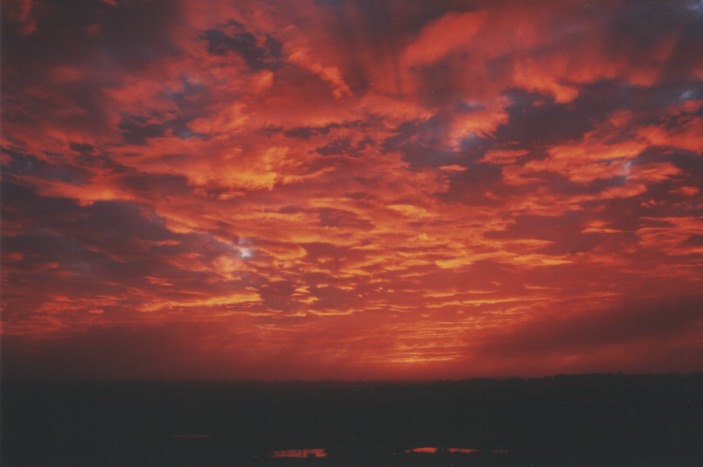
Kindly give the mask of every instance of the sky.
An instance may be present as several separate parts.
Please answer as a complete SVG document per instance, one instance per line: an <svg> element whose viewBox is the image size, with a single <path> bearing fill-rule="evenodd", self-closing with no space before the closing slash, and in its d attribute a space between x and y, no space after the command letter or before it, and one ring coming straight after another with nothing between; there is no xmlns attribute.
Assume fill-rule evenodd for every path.
<svg viewBox="0 0 703 467"><path fill-rule="evenodd" d="M21 377L136 379L447 379L608 372L703 372L703 0L435 0L2 0L2 372Z"/></svg>

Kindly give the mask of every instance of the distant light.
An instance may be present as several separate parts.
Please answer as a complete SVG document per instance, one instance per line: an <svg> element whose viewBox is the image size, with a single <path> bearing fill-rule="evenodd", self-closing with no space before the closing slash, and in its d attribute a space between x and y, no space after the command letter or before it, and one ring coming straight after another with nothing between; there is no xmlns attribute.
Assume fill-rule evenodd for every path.
<svg viewBox="0 0 703 467"><path fill-rule="evenodd" d="M629 178L631 174L632 162L628 160L628 161L625 162L622 167L623 169L623 174L626 179L630 179Z"/></svg>
<svg viewBox="0 0 703 467"><path fill-rule="evenodd" d="M253 243L251 239L245 238L239 238L237 242L238 246L236 248L238 249L240 258L245 259L251 258L254 254L254 250L246 245L250 245Z"/></svg>
<svg viewBox="0 0 703 467"><path fill-rule="evenodd" d="M404 450L406 454L442 454L465 455L475 454L483 452L483 451L479 449L469 448L463 448L451 447L447 448L433 447L416 447L416 448ZM510 452L506 450L494 450L493 453L497 453L504 454Z"/></svg>
<svg viewBox="0 0 703 467"><path fill-rule="evenodd" d="M691 89L688 89L680 94L679 99L681 101L689 100L691 99L695 99L697 95L696 91Z"/></svg>
<svg viewBox="0 0 703 467"><path fill-rule="evenodd" d="M472 454L481 452L480 450L471 448L447 448L447 452L454 454Z"/></svg>
<svg viewBox="0 0 703 467"><path fill-rule="evenodd" d="M435 447L419 447L417 448L409 449L405 451L408 454L437 454L439 448Z"/></svg>
<svg viewBox="0 0 703 467"><path fill-rule="evenodd" d="M299 449L281 450L277 450L273 452L273 458L323 458L327 456L327 454L324 448L309 448L307 449Z"/></svg>

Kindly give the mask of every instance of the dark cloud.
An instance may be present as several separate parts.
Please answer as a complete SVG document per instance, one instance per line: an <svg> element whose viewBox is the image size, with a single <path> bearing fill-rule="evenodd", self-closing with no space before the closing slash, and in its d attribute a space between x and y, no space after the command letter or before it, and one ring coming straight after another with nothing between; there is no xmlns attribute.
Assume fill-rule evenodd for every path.
<svg viewBox="0 0 703 467"><path fill-rule="evenodd" d="M160 137L165 135L168 128L166 125L159 123L150 123L147 118L139 116L129 116L122 121L119 126L125 140L128 144L141 145L146 144L148 139L151 138Z"/></svg>
<svg viewBox="0 0 703 467"><path fill-rule="evenodd" d="M197 368L195 361L199 356L193 344L192 333L204 330L202 325L190 323L172 323L164 326L133 326L99 327L67 336L56 336L42 341L28 340L22 336L3 337L3 372L9 376L25 378L68 378L89 379L93 378L120 379L142 379L181 378L185 369L190 373ZM208 376L207 371L199 376Z"/></svg>
<svg viewBox="0 0 703 467"><path fill-rule="evenodd" d="M261 297L263 298L265 306L274 310L283 310L288 311L298 307L297 303L292 298L295 288L294 284L288 281L278 280L280 281L272 281L268 283L262 284L258 290Z"/></svg>
<svg viewBox="0 0 703 467"><path fill-rule="evenodd" d="M407 86L401 77L400 62L403 49L413 37L417 36L424 26L450 12L462 12L474 10L475 6L463 1L450 0L431 2L401 2L397 0L384 0L380 1L366 0L359 1L339 0L315 2L331 13L331 21L326 25L329 36L339 50L343 51L345 58L344 75L354 93L365 93L373 86L370 67L378 62L384 62L388 65L386 70L392 83L389 89L393 95L403 95Z"/></svg>
<svg viewBox="0 0 703 467"><path fill-rule="evenodd" d="M140 199L147 200L169 200L171 196L178 196L190 190L187 178L181 175L157 173L152 174L133 171L128 171L117 179L115 183L128 192L137 195ZM190 160L188 156L173 155L171 156L165 156L161 159L174 163L181 163L185 160Z"/></svg>
<svg viewBox="0 0 703 467"><path fill-rule="evenodd" d="M357 307L362 302L357 291L353 290L345 290L335 287L312 287L310 291L312 295L318 299L312 306L313 309L323 312L330 310L343 310L345 311L351 307Z"/></svg>
<svg viewBox="0 0 703 467"><path fill-rule="evenodd" d="M316 149L316 152L324 156L337 155L341 155L360 156L360 150L352 144L350 138L339 138L332 141L327 144Z"/></svg>
<svg viewBox="0 0 703 467"><path fill-rule="evenodd" d="M7 60L13 64L10 73L28 82L45 79L49 76L45 72L49 67L68 64L79 65L103 58L99 54L104 53L121 68L134 69L144 66L165 55L177 53L177 49L171 40L171 36L163 33L179 18L181 1L171 2L166 9L161 2L147 1L121 2L117 8L100 1L62 0L41 0L33 2L37 21L36 32L30 35L20 36L11 28L3 28L3 61ZM87 29L90 25L98 25L99 34L91 36Z"/></svg>
<svg viewBox="0 0 703 467"><path fill-rule="evenodd" d="M650 342L653 346L666 348L697 333L703 325L703 315L699 308L702 298L700 294L666 299L660 298L654 300L634 299L611 309L584 313L570 313L566 311L531 320L506 332L501 332L487 336L480 346L480 352L485 355L547 355L563 352L567 353L576 352L581 353L613 345L632 345Z"/></svg>
<svg viewBox="0 0 703 467"><path fill-rule="evenodd" d="M325 268L329 271L336 271L350 262L363 260L368 254L362 250L339 246L332 243L312 242L308 242L300 245L305 249L307 254L306 259L314 264L325 264ZM310 280L314 279L313 284L318 279L323 279L313 275L309 275Z"/></svg>
<svg viewBox="0 0 703 467"><path fill-rule="evenodd" d="M453 164L457 159L456 152L448 148L446 140L447 127L449 122L446 115L438 114L425 121L412 121L401 124L396 130L396 134L387 138L383 143L383 151L400 151L408 162L417 167L424 167L429 166L436 167Z"/></svg>
<svg viewBox="0 0 703 467"><path fill-rule="evenodd" d="M604 93L594 92L595 99L591 99L589 93L583 94L575 102L567 104L556 103L551 97L531 92L517 89L511 91L507 94L511 102L510 106L506 109L509 116L508 122L498 127L494 136L496 140L514 142L523 147L536 148L577 139L593 128L593 125L614 109L612 102ZM617 93L617 87L609 89Z"/></svg>
<svg viewBox="0 0 703 467"><path fill-rule="evenodd" d="M249 67L254 70L274 69L279 65L282 55L283 43L268 34L258 38L242 24L231 19L226 25L219 29L208 29L200 37L207 42L208 53L219 56L225 56L228 52L232 52L242 57Z"/></svg>
<svg viewBox="0 0 703 467"><path fill-rule="evenodd" d="M553 245L537 250L547 254L557 255L567 253L576 253L588 251L598 244L601 235L583 232L588 214L582 211L567 213L559 217L537 216L520 216L512 218L513 222L505 230L499 231L487 232L486 236L490 238L526 238L537 239L552 242Z"/></svg>
<svg viewBox="0 0 703 467"><path fill-rule="evenodd" d="M626 57L636 63L648 62L654 59L653 52L661 49L663 39L672 41L672 46L665 59L668 63L665 73L665 78L677 78L690 72L691 57L703 51L701 44L701 28L703 24L703 15L691 13L685 2L675 2L671 4L660 2L625 2L623 7L609 18L606 39L608 43L613 45L605 52L616 60Z"/></svg>
<svg viewBox="0 0 703 467"><path fill-rule="evenodd" d="M16 175L36 174L43 178L53 178L66 181L76 180L75 178L61 174L62 170L52 165L38 159L36 157L5 149L8 159L3 166L5 177L10 178Z"/></svg>
<svg viewBox="0 0 703 467"><path fill-rule="evenodd" d="M502 176L500 167L483 164L462 161L462 165L466 167L465 171L452 174L449 177L451 183L448 191L439 196L443 199L449 201L465 203L471 205L500 205L504 196L508 190L499 183Z"/></svg>
<svg viewBox="0 0 703 467"><path fill-rule="evenodd" d="M368 230L372 228L373 224L367 220L360 218L359 216L352 212L339 209L327 208L319 209L320 224L325 227L344 227L357 229Z"/></svg>
<svg viewBox="0 0 703 467"><path fill-rule="evenodd" d="M128 115L123 118L119 125L120 130L126 143L136 145L145 145L150 138L162 137L171 134L184 138L198 136L197 134L190 131L187 124L192 120L192 117L186 115L175 118L170 118L159 115L142 116L140 115Z"/></svg>
<svg viewBox="0 0 703 467"><path fill-rule="evenodd" d="M413 68L412 71L414 77L419 80L421 84L417 92L417 95L421 103L429 107L450 108L462 105L466 94L464 89L466 77L464 67L456 63L456 59L452 56L429 65Z"/></svg>
<svg viewBox="0 0 703 467"><path fill-rule="evenodd" d="M139 307L156 292L160 300L172 293L168 289L157 291L149 277L171 286L181 285L180 289L170 289L176 295L190 291L200 294L205 289L214 294L224 293L234 287L241 289L243 285L230 282L221 284L211 272L181 270L173 261L190 251L198 251L204 265L222 255L235 256L235 249L206 235L173 233L164 226L163 219L143 211L137 204L122 202L99 202L83 207L68 199L56 198L41 198L27 188L11 183L3 183L3 199L13 199L12 203L3 205L3 220L17 226L15 235L4 237L3 244L7 255L18 254L22 260L12 263L12 271L4 273L6 284L12 289L6 295L9 312L19 319L31 317L35 307L28 307L27 303L52 301L57 296L69 296L86 299L85 307L90 307L91 300L102 295L117 297L114 302L123 308L128 306ZM25 291L29 284L42 290L42 294L26 296ZM151 292L142 293L137 291L150 289Z"/></svg>
<svg viewBox="0 0 703 467"><path fill-rule="evenodd" d="M294 127L284 131L284 135L290 138L305 139L309 139L315 136L323 135L322 136L328 135L336 130L345 129L356 129L360 130L367 129L378 123L372 118L365 120L356 120L350 121L334 122L321 126Z"/></svg>

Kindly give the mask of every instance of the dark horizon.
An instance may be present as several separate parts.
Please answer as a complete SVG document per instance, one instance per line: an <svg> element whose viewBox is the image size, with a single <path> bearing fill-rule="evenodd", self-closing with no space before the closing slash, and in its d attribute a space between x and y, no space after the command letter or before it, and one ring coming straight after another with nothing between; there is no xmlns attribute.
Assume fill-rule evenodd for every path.
<svg viewBox="0 0 703 467"><path fill-rule="evenodd" d="M2 381L2 457L8 466L52 465L57 466L129 466L344 465L404 465L565 466L637 466L698 467L703 459L703 374L675 375L630 375L604 374L522 379L475 379L462 381L384 382L299 381L295 382L150 382ZM324 449L325 458L298 459L272 456L276 451ZM412 453L413 448L438 448L438 454Z"/></svg>
<svg viewBox="0 0 703 467"><path fill-rule="evenodd" d="M633 372L619 371L611 372L563 373L526 376L522 375L453 377L430 379L419 377L415 379L410 378L402 379L363 378L359 379L323 378L313 379L245 379L225 378L213 379L191 378L177 379L155 378L130 378L110 377L104 378L76 377L60 377L39 375L31 373L16 375L4 373L4 380L12 383L25 382L90 383L171 383L178 384L182 383L203 384L217 383L236 384L288 384L292 383L311 384L324 384L328 383L347 384L365 383L376 384L417 384L456 383L482 381L541 380L557 378L619 377L632 378L657 377L694 377L703 376L703 371L673 372Z"/></svg>

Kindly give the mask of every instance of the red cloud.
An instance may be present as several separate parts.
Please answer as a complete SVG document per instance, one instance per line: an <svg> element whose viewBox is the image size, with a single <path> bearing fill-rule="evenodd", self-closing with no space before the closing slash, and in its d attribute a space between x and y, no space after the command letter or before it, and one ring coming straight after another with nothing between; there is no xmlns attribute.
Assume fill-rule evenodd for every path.
<svg viewBox="0 0 703 467"><path fill-rule="evenodd" d="M681 4L665 9L653 4L544 2L538 7L510 1L454 9L452 2L255 2L183 1L172 8L136 2L103 2L94 8L43 9L44 2L15 3L4 22L12 50L3 53L3 322L13 371L51 375L127 376L273 378L462 377L472 375L541 374L559 371L666 371L665 358L645 350L649 342L664 356L680 350L688 357L673 370L700 369L695 341L683 326L700 324L683 310L668 328L660 311L642 311L652 325L639 335L620 321L639 317L637 307L615 307L617 300L646 291L660 301L690 296L700 287L701 139L700 61L693 29L701 21ZM601 342L589 322L618 328ZM123 353L87 350L108 341ZM167 348L185 363L164 362ZM511 338L535 350L524 354Z"/></svg>

